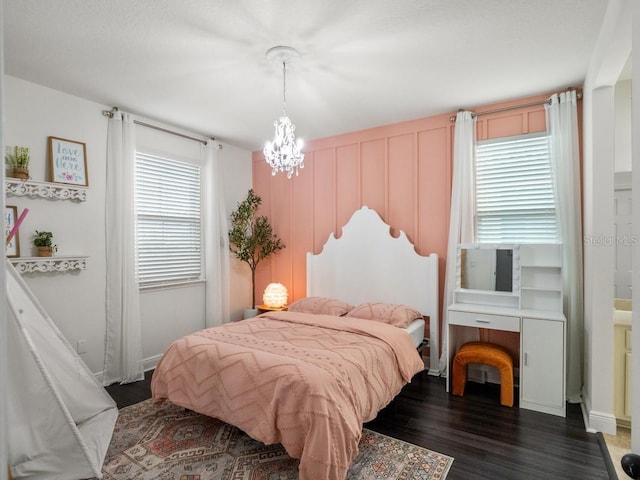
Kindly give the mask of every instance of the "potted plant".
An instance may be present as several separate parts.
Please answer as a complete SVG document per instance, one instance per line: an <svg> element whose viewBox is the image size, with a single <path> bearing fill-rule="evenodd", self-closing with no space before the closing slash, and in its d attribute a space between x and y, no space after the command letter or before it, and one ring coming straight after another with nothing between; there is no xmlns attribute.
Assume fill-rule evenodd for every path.
<svg viewBox="0 0 640 480"><path fill-rule="evenodd" d="M24 180L29 180L29 170L30 156L28 147L13 146L13 150L9 149L5 157L6 164L11 168L11 176L17 178Z"/></svg>
<svg viewBox="0 0 640 480"><path fill-rule="evenodd" d="M52 232L40 231L37 230L33 239L33 244L37 249L37 256L42 257L49 257L53 255L53 253L57 251L57 245L54 245L52 241L53 236Z"/></svg>
<svg viewBox="0 0 640 480"><path fill-rule="evenodd" d="M247 263L251 270L252 298L252 306L251 311L245 311L245 318L256 315L255 274L258 263L285 247L281 239L274 233L267 217L256 215L257 211L262 202L261 197L257 196L251 188L245 200L239 202L237 208L231 215L231 228L229 232L230 250L238 260Z"/></svg>

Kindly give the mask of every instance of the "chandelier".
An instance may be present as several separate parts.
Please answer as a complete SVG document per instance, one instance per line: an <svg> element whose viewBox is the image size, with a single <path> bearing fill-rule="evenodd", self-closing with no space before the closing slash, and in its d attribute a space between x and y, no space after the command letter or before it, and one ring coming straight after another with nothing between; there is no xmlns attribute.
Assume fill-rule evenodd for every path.
<svg viewBox="0 0 640 480"><path fill-rule="evenodd" d="M283 46L277 46L270 49L265 53L268 60L277 61L282 63L283 73L283 106L282 113L278 120L274 122L275 132L274 141L266 143L263 153L266 160L272 169L272 175L276 175L279 171L287 173L287 178L291 178L294 172L298 176L298 169L303 168L304 155L301 150L303 146L303 141L299 138L296 142L295 135L295 126L286 114L286 64L295 58L299 57L299 52L291 47Z"/></svg>

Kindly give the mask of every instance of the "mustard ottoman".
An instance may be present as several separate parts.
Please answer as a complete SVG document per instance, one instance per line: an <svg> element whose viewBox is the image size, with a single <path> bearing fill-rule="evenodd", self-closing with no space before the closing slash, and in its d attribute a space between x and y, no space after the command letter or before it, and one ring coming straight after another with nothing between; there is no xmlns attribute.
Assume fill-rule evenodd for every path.
<svg viewBox="0 0 640 480"><path fill-rule="evenodd" d="M473 363L489 365L498 369L501 377L501 386L500 401L501 405L513 407L514 398L513 361L507 350L501 346L485 342L469 342L462 345L454 357L452 377L452 392L454 395L463 396L467 378L467 365Z"/></svg>

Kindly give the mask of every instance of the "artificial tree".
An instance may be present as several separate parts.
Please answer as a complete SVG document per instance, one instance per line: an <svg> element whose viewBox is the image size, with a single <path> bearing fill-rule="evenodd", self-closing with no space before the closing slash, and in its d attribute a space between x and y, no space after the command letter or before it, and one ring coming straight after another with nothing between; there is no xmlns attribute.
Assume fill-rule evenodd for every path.
<svg viewBox="0 0 640 480"><path fill-rule="evenodd" d="M256 309L255 282L255 274L258 264L286 246L274 232L267 217L262 215L256 215L263 199L250 189L245 200L239 202L236 210L231 213L231 227L229 234L230 249L236 258L248 264L251 270L252 298L252 309Z"/></svg>

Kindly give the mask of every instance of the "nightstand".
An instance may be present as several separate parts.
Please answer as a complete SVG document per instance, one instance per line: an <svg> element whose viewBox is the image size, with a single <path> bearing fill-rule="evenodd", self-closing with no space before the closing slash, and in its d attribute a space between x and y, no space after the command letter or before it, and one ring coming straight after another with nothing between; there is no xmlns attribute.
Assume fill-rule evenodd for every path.
<svg viewBox="0 0 640 480"><path fill-rule="evenodd" d="M257 305L256 307L258 310L258 314L260 314L271 311L285 311L287 310L287 306L281 307L270 307L266 305L262 304L264 305Z"/></svg>

